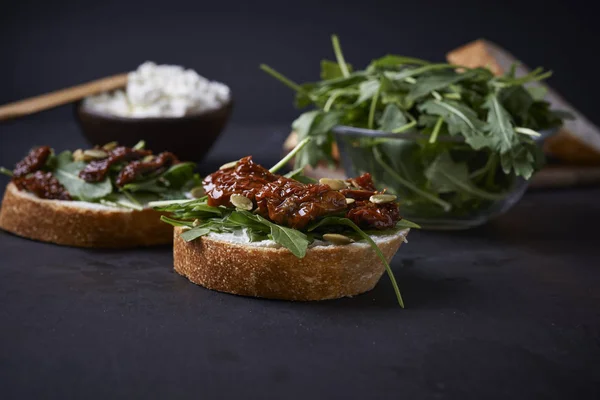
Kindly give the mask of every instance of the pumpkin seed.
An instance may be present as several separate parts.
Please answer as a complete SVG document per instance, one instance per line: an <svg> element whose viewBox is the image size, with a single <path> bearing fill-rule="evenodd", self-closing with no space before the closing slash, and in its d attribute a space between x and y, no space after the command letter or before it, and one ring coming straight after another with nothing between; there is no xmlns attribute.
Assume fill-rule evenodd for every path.
<svg viewBox="0 0 600 400"><path fill-rule="evenodd" d="M355 241L345 235L334 233L328 233L323 235L323 239L334 244L339 245L344 245L349 244L354 242Z"/></svg>
<svg viewBox="0 0 600 400"><path fill-rule="evenodd" d="M142 162L146 162L145 163L152 161L154 159L154 155L149 155L145 156L142 160Z"/></svg>
<svg viewBox="0 0 600 400"><path fill-rule="evenodd" d="M106 151L110 151L114 149L118 146L118 142L114 141L107 143L106 144L102 146L102 149Z"/></svg>
<svg viewBox="0 0 600 400"><path fill-rule="evenodd" d="M90 161L99 159L103 159L107 157L108 157L108 153L106 151L99 149L90 149L83 151L84 162L85 161Z"/></svg>
<svg viewBox="0 0 600 400"><path fill-rule="evenodd" d="M224 164L218 169L221 170L233 168L236 166L239 161L240 160L236 160L236 161L229 162L225 164Z"/></svg>
<svg viewBox="0 0 600 400"><path fill-rule="evenodd" d="M237 194L233 194L230 198L231 203L237 208L240 209L249 211L253 209L253 202L248 198L242 195Z"/></svg>
<svg viewBox="0 0 600 400"><path fill-rule="evenodd" d="M190 192L190 195L195 198L200 198L204 196L205 194L205 192L202 186L199 186L192 188Z"/></svg>
<svg viewBox="0 0 600 400"><path fill-rule="evenodd" d="M370 201L373 203L378 204L390 203L396 200L397 196L390 194L375 194L370 197Z"/></svg>
<svg viewBox="0 0 600 400"><path fill-rule="evenodd" d="M319 181L320 184L328 185L332 190L340 190L345 188L346 186L345 182L343 180L327 178L321 178Z"/></svg>
<svg viewBox="0 0 600 400"><path fill-rule="evenodd" d="M83 150L79 149L78 149L73 152L73 160L78 162L80 161L84 161L84 155Z"/></svg>
<svg viewBox="0 0 600 400"><path fill-rule="evenodd" d="M355 199L353 198L346 198L346 204L351 204L355 202Z"/></svg>

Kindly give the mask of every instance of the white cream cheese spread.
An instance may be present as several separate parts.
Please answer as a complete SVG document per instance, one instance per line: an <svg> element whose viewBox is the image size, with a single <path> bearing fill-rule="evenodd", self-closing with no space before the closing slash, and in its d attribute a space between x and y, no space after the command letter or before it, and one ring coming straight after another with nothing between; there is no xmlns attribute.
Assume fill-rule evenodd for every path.
<svg viewBox="0 0 600 400"><path fill-rule="evenodd" d="M212 239L229 243L246 245L256 247L280 248L283 247L272 240L266 240L254 242L251 242L249 237L246 233L246 229L240 229L235 231L223 233L211 232L206 236ZM371 237L377 245L394 239L401 235L405 241L409 229L405 229L390 235L371 235ZM318 246L335 246L332 243L320 240L316 240L308 247L310 248ZM369 246L368 242L362 241L352 243L346 246Z"/></svg>
<svg viewBox="0 0 600 400"><path fill-rule="evenodd" d="M125 90L120 90L110 93L104 93L86 98L83 106L90 110L117 116L137 118L158 117L180 117L220 108L224 104L230 101L230 88L224 84L206 79L193 70L173 65L158 65L152 62L146 62L128 75L128 82Z"/></svg>

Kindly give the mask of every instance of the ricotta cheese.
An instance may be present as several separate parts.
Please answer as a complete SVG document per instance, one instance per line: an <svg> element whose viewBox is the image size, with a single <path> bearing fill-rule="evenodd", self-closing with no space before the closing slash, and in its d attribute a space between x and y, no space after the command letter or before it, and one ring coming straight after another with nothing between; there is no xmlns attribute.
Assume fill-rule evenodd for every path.
<svg viewBox="0 0 600 400"><path fill-rule="evenodd" d="M271 240L267 240L251 242L245 228L231 232L221 233L211 232L206 236L215 240L236 244L240 244L257 247L279 248L283 246ZM381 244L399 236L401 236L405 239L409 230L407 229L391 235L371 235L371 237L376 244ZM320 246L335 246L331 243L326 241L316 240L308 247L310 248ZM366 241L359 241L345 246L370 246Z"/></svg>
<svg viewBox="0 0 600 400"><path fill-rule="evenodd" d="M86 98L83 106L90 110L117 116L136 118L159 117L180 117L220 108L224 104L230 101L230 88L224 84L206 79L193 70L174 65L158 65L152 62L146 62L128 75L128 82L125 90L120 90L110 93L104 93Z"/></svg>

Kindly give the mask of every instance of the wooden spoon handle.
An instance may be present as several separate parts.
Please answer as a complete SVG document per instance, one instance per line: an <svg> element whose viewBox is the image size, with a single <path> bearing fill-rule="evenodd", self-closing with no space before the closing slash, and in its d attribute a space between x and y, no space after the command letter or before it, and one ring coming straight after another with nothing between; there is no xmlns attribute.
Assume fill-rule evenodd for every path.
<svg viewBox="0 0 600 400"><path fill-rule="evenodd" d="M115 90L126 86L128 74L123 73L64 89L8 104L0 107L0 121L21 117L39 112L72 102L76 101L89 96L103 92Z"/></svg>

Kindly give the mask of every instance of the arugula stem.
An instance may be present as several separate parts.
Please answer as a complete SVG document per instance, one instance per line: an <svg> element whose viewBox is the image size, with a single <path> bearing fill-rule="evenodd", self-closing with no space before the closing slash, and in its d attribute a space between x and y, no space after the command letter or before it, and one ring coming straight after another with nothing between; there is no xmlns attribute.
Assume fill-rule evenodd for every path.
<svg viewBox="0 0 600 400"><path fill-rule="evenodd" d="M442 101L436 100L435 101L436 103L450 111L456 115L468 125L471 129L476 130L475 126L474 126L472 121L464 114L458 109L447 103Z"/></svg>
<svg viewBox="0 0 600 400"><path fill-rule="evenodd" d="M431 93L436 100L441 101L443 100L442 96L436 91L435 90L431 92Z"/></svg>
<svg viewBox="0 0 600 400"><path fill-rule="evenodd" d="M350 220L345 222L347 226L351 227L356 233L370 245L377 255L381 260L385 268L393 287L399 304L401 308L404 308L404 304L399 288L392 270L386 258L372 238Z"/></svg>
<svg viewBox="0 0 600 400"><path fill-rule="evenodd" d="M164 207L176 204L181 204L190 203L194 201L201 200L199 199L183 199L179 200L170 200L154 201L147 203L148 207L153 208L160 207Z"/></svg>
<svg viewBox="0 0 600 400"><path fill-rule="evenodd" d="M347 78L349 76L349 72L342 52L338 36L336 35L332 35L331 37L333 49L338 63L343 76Z"/></svg>
<svg viewBox="0 0 600 400"><path fill-rule="evenodd" d="M122 191L122 192L125 196L130 201L134 204L140 206L141 206L141 204L132 194L125 190Z"/></svg>
<svg viewBox="0 0 600 400"><path fill-rule="evenodd" d="M461 93L446 93L442 96L448 99L457 100L461 100L462 98L460 94Z"/></svg>
<svg viewBox="0 0 600 400"><path fill-rule="evenodd" d="M443 117L440 116L437 121L434 127L430 137L428 142L432 144L436 142L439 132L441 129L442 124L444 121Z"/></svg>
<svg viewBox="0 0 600 400"><path fill-rule="evenodd" d="M474 196L493 201L504 199L507 195L505 193L495 194L484 191L477 188L466 185L464 183L457 179L451 174L443 170L439 171L443 175L457 187L468 193L472 194Z"/></svg>
<svg viewBox="0 0 600 400"><path fill-rule="evenodd" d="M393 130L392 129L392 133L402 133L413 128L417 123L417 121L413 119L412 121L400 127Z"/></svg>
<svg viewBox="0 0 600 400"><path fill-rule="evenodd" d="M383 161L382 155L378 148L373 148L374 157L375 159L385 171L402 185L410 190L434 203L442 207L444 211L451 211L452 205L443 200L438 198L433 195L422 190L416 187L414 184L400 176L396 171Z"/></svg>
<svg viewBox="0 0 600 400"><path fill-rule="evenodd" d="M548 78L552 75L552 71L548 71L544 73L540 73L544 70L540 67L529 73L519 78L501 77L496 80L497 81L492 81L492 84L497 87L502 88L511 86L522 85L526 83L534 82L543 80Z"/></svg>
<svg viewBox="0 0 600 400"><path fill-rule="evenodd" d="M486 179L486 183L487 187L493 187L494 185L494 181L496 173L496 169L498 161L497 155L492 153L490 156L491 160L489 172Z"/></svg>
<svg viewBox="0 0 600 400"><path fill-rule="evenodd" d="M495 155L492 152L488 158L488 159L485 165L481 168L475 171L469 175L470 180L471 179L476 179L486 174L493 164Z"/></svg>
<svg viewBox="0 0 600 400"><path fill-rule="evenodd" d="M541 135L540 133L532 129L523 127L516 127L514 128L515 132L527 135L534 137L540 137Z"/></svg>
<svg viewBox="0 0 600 400"><path fill-rule="evenodd" d="M131 202L132 203L125 202L121 200L116 202L117 205L125 208L132 209L138 211L142 211L143 209L143 207L142 206Z"/></svg>
<svg viewBox="0 0 600 400"><path fill-rule="evenodd" d="M329 97L325 105L324 106L323 111L328 112L329 112L335 100L340 96L344 94L344 91L340 90L335 90L337 91L333 91L332 95Z"/></svg>
<svg viewBox="0 0 600 400"><path fill-rule="evenodd" d="M447 64L443 63L444 64L428 64L421 67L416 68L412 69L408 69L400 72L390 74L393 79L401 80L433 70L444 69L452 69L465 68L460 66L451 64Z"/></svg>
<svg viewBox="0 0 600 400"><path fill-rule="evenodd" d="M3 174L10 177L13 177L13 172L10 170L6 168L2 167L0 167L0 174Z"/></svg>
<svg viewBox="0 0 600 400"><path fill-rule="evenodd" d="M381 86L380 85L378 89L373 97L370 107L368 119L368 127L369 129L373 129L374 123L374 119L376 108L377 103L378 101L381 88Z"/></svg>
<svg viewBox="0 0 600 400"><path fill-rule="evenodd" d="M260 69L264 71L284 84L296 92L300 92L305 93L304 89L299 85L288 78L284 76L269 66L265 64L261 64Z"/></svg>
<svg viewBox="0 0 600 400"><path fill-rule="evenodd" d="M269 170L269 172L274 173L283 167L303 148L312 140L309 136L298 143L285 157L272 167Z"/></svg>

